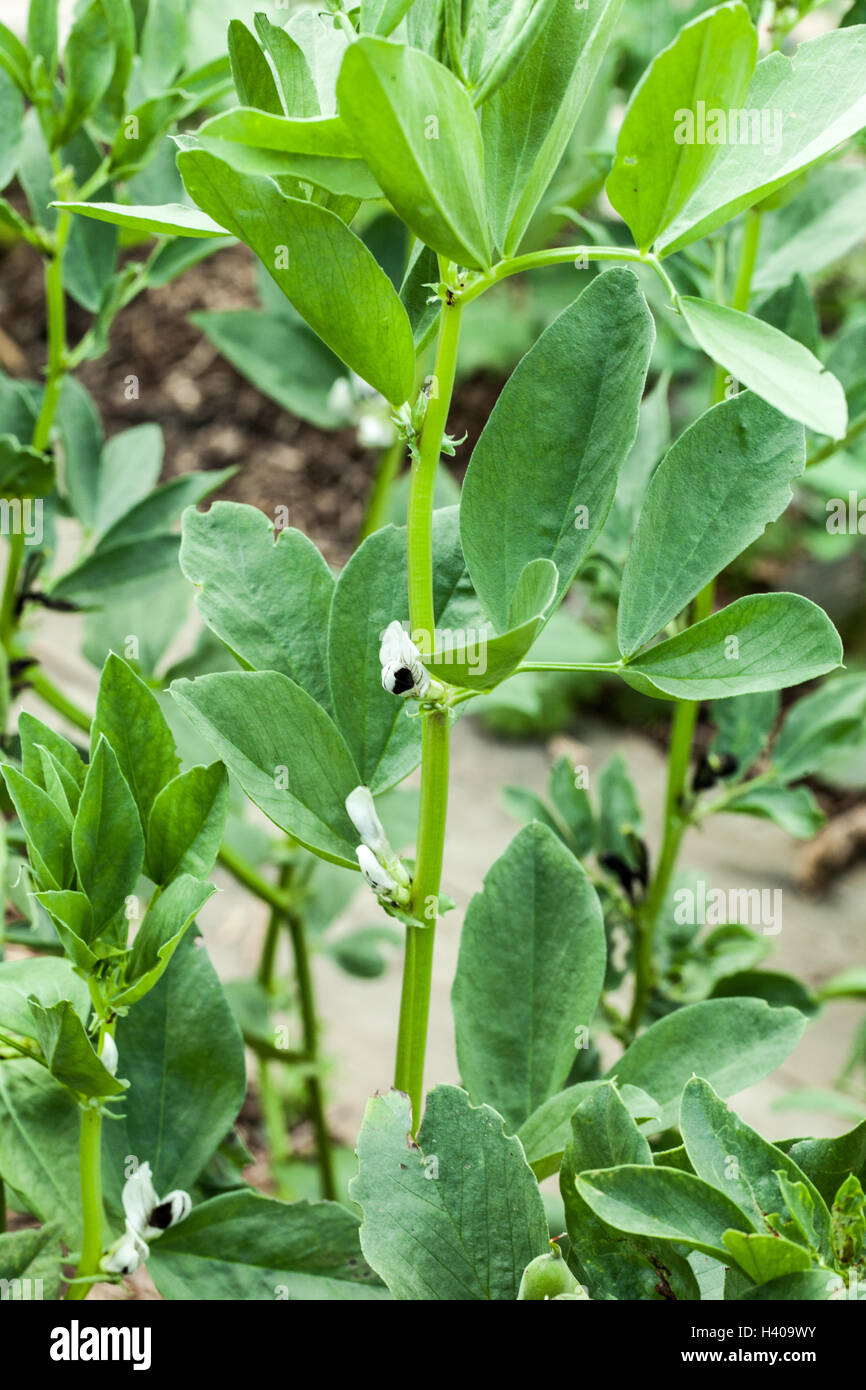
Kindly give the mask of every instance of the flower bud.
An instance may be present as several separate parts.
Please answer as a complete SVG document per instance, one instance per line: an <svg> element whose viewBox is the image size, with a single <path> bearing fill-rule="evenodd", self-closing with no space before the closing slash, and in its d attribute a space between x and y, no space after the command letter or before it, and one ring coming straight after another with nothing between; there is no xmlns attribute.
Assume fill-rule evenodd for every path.
<svg viewBox="0 0 866 1390"><path fill-rule="evenodd" d="M106 1033L103 1038L100 1054L100 1058L104 1066L112 1075L116 1074L118 1062L118 1050L114 1039L110 1034Z"/></svg>
<svg viewBox="0 0 866 1390"><path fill-rule="evenodd" d="M393 853L377 813L372 795L366 786L358 786L350 793L345 802L346 810L362 841L379 859L387 860Z"/></svg>

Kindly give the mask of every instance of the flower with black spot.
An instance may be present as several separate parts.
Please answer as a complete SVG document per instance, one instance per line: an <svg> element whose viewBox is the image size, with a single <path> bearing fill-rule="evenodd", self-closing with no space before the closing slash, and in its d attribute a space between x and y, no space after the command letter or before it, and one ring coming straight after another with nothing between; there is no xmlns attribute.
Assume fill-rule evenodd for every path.
<svg viewBox="0 0 866 1390"><path fill-rule="evenodd" d="M382 684L385 690L398 696L422 699L428 694L431 684L431 678L421 659L421 653L399 621L395 620L390 623L383 636L379 652L382 669Z"/></svg>
<svg viewBox="0 0 866 1390"><path fill-rule="evenodd" d="M124 1235L110 1247L101 1260L101 1269L106 1273L131 1274L146 1260L149 1253L148 1242L157 1238L168 1228L184 1220L189 1214L192 1204L189 1194L181 1190L174 1190L161 1199L155 1191L149 1162L144 1162L127 1180L123 1188L122 1201L126 1221Z"/></svg>

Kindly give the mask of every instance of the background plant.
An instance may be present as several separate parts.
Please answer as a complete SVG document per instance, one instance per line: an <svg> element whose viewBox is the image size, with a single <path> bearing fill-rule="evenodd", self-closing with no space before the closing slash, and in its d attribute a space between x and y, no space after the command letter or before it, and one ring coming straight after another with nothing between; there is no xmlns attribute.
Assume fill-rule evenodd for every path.
<svg viewBox="0 0 866 1390"><path fill-rule="evenodd" d="M80 6L61 53L57 38L57 5L36 3L23 42L4 26L0 34L6 109L4 181L16 176L27 201L27 217L4 199L0 213L9 233L29 241L45 262L47 385L0 378L0 429L3 433L6 499L32 509L30 528L13 526L2 607L3 718L11 697L28 687L86 735L92 721L36 660L31 646L39 610L87 612L83 651L100 670L109 652L120 651L157 692L178 661L165 662L189 603L189 589L178 579L176 521L183 509L228 481L235 469L181 475L159 485L165 445L157 424L137 425L104 441L95 401L74 377L75 369L105 350L115 315L144 289L161 286L230 240L157 238L141 261L124 256L124 244L112 225L75 218L51 205L59 194L79 201L116 193L132 201L161 189L171 198L181 188L167 135L202 106L217 103L231 85L231 56L195 63L193 17L183 7L158 2L139 12L126 2ZM314 1068L304 1083L319 1135L321 1178L326 1196L334 1193L320 1083L316 1020L301 910L322 929L343 900L297 859L283 863L281 890L272 889L256 868L287 854L284 842L270 841L241 825L241 800L236 793L232 827L221 855L223 864L272 907L275 918L264 944L259 984L231 992L251 1043L262 1054L261 1073L271 1144L278 1158L286 1152L284 1108L268 1077L273 1061ZM288 924L304 982L299 1001L305 1036L303 1047L277 1049L263 1005L272 994L294 1012L297 1000L274 979L275 934ZM337 960L362 977L383 968L387 933L379 929L334 947ZM58 949L55 934L41 907L20 890L14 904L30 921L12 925L5 939L44 949ZM66 296L94 314L91 326L74 346L67 341ZM199 641L182 659L183 671L209 670L215 659L212 647ZM202 751L186 730L184 756L193 765ZM7 881L17 878L15 836ZM139 382L133 374L123 387L136 396ZM74 542L66 526L67 519L78 523ZM303 880L288 899L292 876ZM215 662L232 662L221 648ZM256 864L240 851L251 846Z"/></svg>

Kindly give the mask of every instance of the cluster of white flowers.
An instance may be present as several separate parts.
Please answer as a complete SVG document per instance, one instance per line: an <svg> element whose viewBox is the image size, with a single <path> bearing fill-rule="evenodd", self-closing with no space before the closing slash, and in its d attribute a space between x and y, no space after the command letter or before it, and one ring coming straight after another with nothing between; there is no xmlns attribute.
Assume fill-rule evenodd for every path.
<svg viewBox="0 0 866 1390"><path fill-rule="evenodd" d="M367 787L359 786L345 799L346 810L363 842L356 848L356 855L363 876L378 898L387 906L407 907L411 894L411 877L399 857L391 847L376 811L372 795Z"/></svg>
<svg viewBox="0 0 866 1390"><path fill-rule="evenodd" d="M180 1190L173 1191L163 1198L159 1197L154 1189L150 1164L146 1162L140 1165L124 1185L122 1201L126 1221L124 1235L110 1247L101 1260L101 1268L104 1272L119 1275L132 1273L147 1259L149 1252L148 1242L157 1238L167 1229L185 1219L191 1209L191 1199L188 1193Z"/></svg>

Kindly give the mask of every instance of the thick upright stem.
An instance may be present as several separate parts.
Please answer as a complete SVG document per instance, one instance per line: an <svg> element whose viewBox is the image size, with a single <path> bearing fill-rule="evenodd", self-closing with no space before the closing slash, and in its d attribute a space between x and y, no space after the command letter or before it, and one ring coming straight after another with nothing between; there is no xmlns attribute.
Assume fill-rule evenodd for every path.
<svg viewBox="0 0 866 1390"><path fill-rule="evenodd" d="M425 715L422 754L422 790L413 899L415 914L428 925L408 926L395 1071L395 1087L407 1093L411 1099L413 1132L417 1132L421 1117L423 1082L438 899L442 868L447 808L450 730L448 713L436 711Z"/></svg>
<svg viewBox="0 0 866 1390"><path fill-rule="evenodd" d="M414 639L422 652L432 652L434 626L432 528L433 496L443 437L454 384L460 323L460 303L443 305L434 371L430 384L428 401L418 448L418 456L412 466L408 515L408 563L410 615Z"/></svg>
<svg viewBox="0 0 866 1390"><path fill-rule="evenodd" d="M102 1246L103 1209L101 1175L101 1150L102 1116L97 1108L82 1108L80 1136L80 1181L82 1220L82 1249L76 1279L83 1281L71 1284L66 1297L71 1300L81 1300L98 1277Z"/></svg>
<svg viewBox="0 0 866 1390"><path fill-rule="evenodd" d="M425 926L408 926L395 1066L395 1087L407 1093L411 1100L413 1133L420 1125L433 958L447 808L450 725L447 711L434 710L423 713L421 793L413 899L414 914ZM423 653L432 651L434 627L432 528L433 490L455 378L460 320L460 303L443 304L434 374L410 488L408 527L409 604L414 639Z"/></svg>

